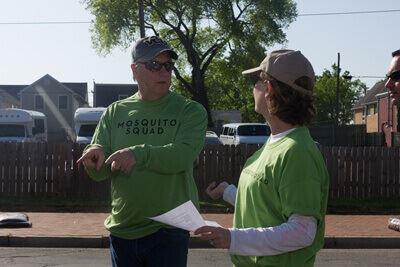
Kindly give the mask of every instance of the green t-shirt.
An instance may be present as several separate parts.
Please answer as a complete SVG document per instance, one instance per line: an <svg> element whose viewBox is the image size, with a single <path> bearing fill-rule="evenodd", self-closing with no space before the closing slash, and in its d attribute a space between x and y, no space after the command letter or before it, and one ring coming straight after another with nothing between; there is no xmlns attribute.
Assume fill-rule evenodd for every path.
<svg viewBox="0 0 400 267"><path fill-rule="evenodd" d="M292 214L297 214L316 217L317 223L317 231L313 244L305 248L283 254L271 256L247 256L231 255L232 260L235 266L282 266L286 267L295 266L313 266L315 259L316 252L323 247L325 223L324 219L327 204L329 183L329 177L324 160L305 126L296 129L278 141L266 144L247 160L239 180L234 217L234 228L264 227L274 227L286 222Z"/></svg>
<svg viewBox="0 0 400 267"><path fill-rule="evenodd" d="M115 236L128 239L140 238L155 232L164 225L147 218L161 214L189 200L198 206L198 193L193 177L193 164L204 144L207 121L207 115L203 106L196 102L187 99L171 91L169 94L156 101L142 101L136 94L128 98L111 104L104 113L95 131L92 142L86 149L95 145L102 147L106 158L114 152L121 149L129 147L134 154L137 162L129 174L119 171L111 173L109 165L104 165L100 171L92 169L87 170L90 177L98 181L111 178L111 214L105 221L106 228Z"/></svg>

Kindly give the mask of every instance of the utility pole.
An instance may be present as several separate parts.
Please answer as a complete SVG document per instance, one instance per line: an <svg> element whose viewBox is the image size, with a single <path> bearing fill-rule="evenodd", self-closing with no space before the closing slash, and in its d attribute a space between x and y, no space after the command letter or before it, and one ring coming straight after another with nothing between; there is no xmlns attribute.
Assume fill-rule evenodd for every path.
<svg viewBox="0 0 400 267"><path fill-rule="evenodd" d="M338 53L337 66L336 93L336 102L335 117L335 121L333 129L333 145L336 146L338 145L337 139L338 135L337 136L338 131L339 121L339 97L340 79L340 70L341 72L340 65L340 53Z"/></svg>
<svg viewBox="0 0 400 267"><path fill-rule="evenodd" d="M340 125L339 124L339 97L340 79L340 71L341 73L340 64L340 53L338 53L337 66L337 72L336 89L336 126Z"/></svg>
<svg viewBox="0 0 400 267"><path fill-rule="evenodd" d="M140 32L140 36L141 38L145 37L145 33L144 18L144 11L143 0L138 0L139 10L139 20Z"/></svg>

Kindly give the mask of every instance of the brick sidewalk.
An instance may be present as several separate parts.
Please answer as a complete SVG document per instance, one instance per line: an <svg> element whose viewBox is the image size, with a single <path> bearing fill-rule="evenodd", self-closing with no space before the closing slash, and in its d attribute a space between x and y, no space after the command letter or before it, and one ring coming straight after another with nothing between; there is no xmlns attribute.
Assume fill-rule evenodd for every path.
<svg viewBox="0 0 400 267"><path fill-rule="evenodd" d="M98 236L108 236L108 232L103 225L104 219L109 215L106 213L42 213L28 212L27 214L32 224L32 228L8 229L0 229L0 236L16 236L27 237L25 236L61 237L65 236L76 237L85 236L83 237ZM400 238L400 232L394 231L387 228L387 222L390 217L397 217L393 215L326 215L326 237L385 237ZM221 226L228 227L232 227L232 214L202 214L204 219L217 221Z"/></svg>

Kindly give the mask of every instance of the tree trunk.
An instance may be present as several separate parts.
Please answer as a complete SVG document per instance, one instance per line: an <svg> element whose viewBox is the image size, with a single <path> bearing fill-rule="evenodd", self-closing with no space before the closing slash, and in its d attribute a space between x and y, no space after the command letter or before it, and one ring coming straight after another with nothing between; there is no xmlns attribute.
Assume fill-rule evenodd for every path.
<svg viewBox="0 0 400 267"><path fill-rule="evenodd" d="M192 73L192 86L194 90L193 100L197 101L198 102L203 105L207 112L208 122L208 127L213 127L214 125L211 114L211 111L210 111L208 98L205 86L204 85L204 78L201 74L200 70L193 70Z"/></svg>

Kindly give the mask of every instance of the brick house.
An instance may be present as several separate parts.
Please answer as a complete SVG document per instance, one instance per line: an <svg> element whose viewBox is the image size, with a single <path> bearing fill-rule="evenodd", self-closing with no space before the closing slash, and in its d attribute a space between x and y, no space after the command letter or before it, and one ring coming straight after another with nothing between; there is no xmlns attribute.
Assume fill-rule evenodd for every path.
<svg viewBox="0 0 400 267"><path fill-rule="evenodd" d="M385 86L386 80L376 83L371 89L367 90L365 95L359 99L353 107L354 115L354 124L365 124L368 133L389 131L390 132L398 132L398 109L396 105L394 105L388 101L388 91ZM391 136L390 134L385 137L387 146L391 146Z"/></svg>

